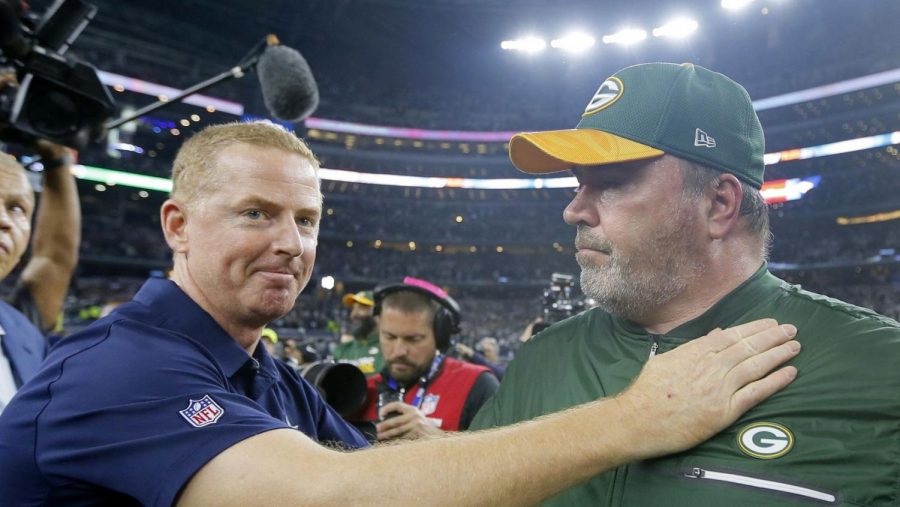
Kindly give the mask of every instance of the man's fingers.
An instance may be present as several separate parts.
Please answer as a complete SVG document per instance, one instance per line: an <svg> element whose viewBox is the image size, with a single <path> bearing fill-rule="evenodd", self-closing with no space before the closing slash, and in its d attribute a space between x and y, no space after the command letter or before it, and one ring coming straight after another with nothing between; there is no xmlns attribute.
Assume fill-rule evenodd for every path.
<svg viewBox="0 0 900 507"><path fill-rule="evenodd" d="M732 398L733 402L732 408L734 418L736 418L791 383L797 377L797 369L792 366L787 366L776 371L757 381L748 384L736 392Z"/></svg>
<svg viewBox="0 0 900 507"><path fill-rule="evenodd" d="M716 358L717 362L722 365L731 368L752 357L785 343L793 338L797 332L796 327L790 324L768 327L748 335L720 352ZM760 377L756 377L748 380L754 380Z"/></svg>
<svg viewBox="0 0 900 507"><path fill-rule="evenodd" d="M400 437L406 434L414 429L415 425L414 421L407 421L406 423L390 429L383 431L378 431L378 440L388 440Z"/></svg>
<svg viewBox="0 0 900 507"><path fill-rule="evenodd" d="M705 336L695 341L698 345L705 345L708 349L718 352L724 350L741 341L744 337L751 336L777 326L778 324L776 320L769 318L749 322L725 330L717 329Z"/></svg>
<svg viewBox="0 0 900 507"><path fill-rule="evenodd" d="M376 425L376 429L379 433L390 430L394 428L403 424L401 416L396 416L384 420Z"/></svg>
<svg viewBox="0 0 900 507"><path fill-rule="evenodd" d="M404 403L400 401L393 401L386 404L380 408L379 413L379 417L383 418L387 415L393 413L403 413L403 409Z"/></svg>
<svg viewBox="0 0 900 507"><path fill-rule="evenodd" d="M762 353L749 357L731 369L726 375L726 383L735 389L762 378L777 367L797 355L801 348L800 343L792 340L774 347Z"/></svg>

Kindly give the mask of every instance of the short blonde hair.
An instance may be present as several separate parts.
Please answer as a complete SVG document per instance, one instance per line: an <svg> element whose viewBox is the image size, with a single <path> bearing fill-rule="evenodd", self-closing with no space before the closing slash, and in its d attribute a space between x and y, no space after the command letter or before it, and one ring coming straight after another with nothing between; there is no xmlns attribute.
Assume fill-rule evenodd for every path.
<svg viewBox="0 0 900 507"><path fill-rule="evenodd" d="M174 161L172 171L173 188L170 196L186 204L197 202L204 193L216 190L222 182L215 176L215 165L219 154L225 149L235 144L247 144L255 146L275 148L307 158L316 172L319 168L319 162L306 144L294 134L283 127L268 121L245 122L235 122L210 126L197 133L182 145Z"/></svg>

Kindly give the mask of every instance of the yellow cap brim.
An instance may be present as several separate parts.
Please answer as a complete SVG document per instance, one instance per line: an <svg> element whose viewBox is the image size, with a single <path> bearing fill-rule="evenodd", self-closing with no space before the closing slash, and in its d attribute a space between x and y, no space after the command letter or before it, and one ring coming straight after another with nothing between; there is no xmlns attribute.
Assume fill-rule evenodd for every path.
<svg viewBox="0 0 900 507"><path fill-rule="evenodd" d="M366 306L374 306L374 301L370 299L352 294L347 294L342 298L343 305L349 307L356 303Z"/></svg>
<svg viewBox="0 0 900 507"><path fill-rule="evenodd" d="M591 129L570 129L563 130L515 134L511 140L509 147L510 159L517 168L527 173L538 174L567 170L575 166L583 166L598 165L639 160L662 156L664 151L612 134Z"/></svg>

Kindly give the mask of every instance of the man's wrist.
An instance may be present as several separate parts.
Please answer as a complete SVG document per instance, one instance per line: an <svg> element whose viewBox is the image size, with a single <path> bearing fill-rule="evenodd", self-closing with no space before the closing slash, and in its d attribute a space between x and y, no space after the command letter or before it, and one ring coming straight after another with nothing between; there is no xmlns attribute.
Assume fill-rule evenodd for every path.
<svg viewBox="0 0 900 507"><path fill-rule="evenodd" d="M651 449L646 446L649 431L645 424L649 414L641 408L631 394L627 391L606 399L616 420L619 421L618 429L621 433L617 439L621 442L628 442L628 445L619 450L625 462L640 460L655 456Z"/></svg>
<svg viewBox="0 0 900 507"><path fill-rule="evenodd" d="M45 172L51 172L63 167L67 167L72 165L73 159L71 155L67 153L61 156L57 156L50 158L42 158L41 163Z"/></svg>

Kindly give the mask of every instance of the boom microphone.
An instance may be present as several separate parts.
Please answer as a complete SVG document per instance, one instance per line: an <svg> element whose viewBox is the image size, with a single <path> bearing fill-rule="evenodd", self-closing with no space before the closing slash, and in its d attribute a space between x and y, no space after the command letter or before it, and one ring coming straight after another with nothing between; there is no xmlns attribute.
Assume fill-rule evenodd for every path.
<svg viewBox="0 0 900 507"><path fill-rule="evenodd" d="M277 36L271 33L257 43L243 59L232 68L184 90L173 97L153 103L134 111L130 115L106 123L104 127L109 131L145 115L178 102L188 96L198 93L226 80L240 78L253 69L257 70L265 105L271 115L283 121L296 122L303 120L315 110L319 101L318 89L309 65L299 52L288 47L280 45Z"/></svg>
<svg viewBox="0 0 900 507"><path fill-rule="evenodd" d="M305 119L317 108L319 100L318 89L310 67L303 56L297 51L289 47L278 45L269 45L258 61L257 70L265 105L269 112L275 117L281 120L295 122Z"/></svg>

